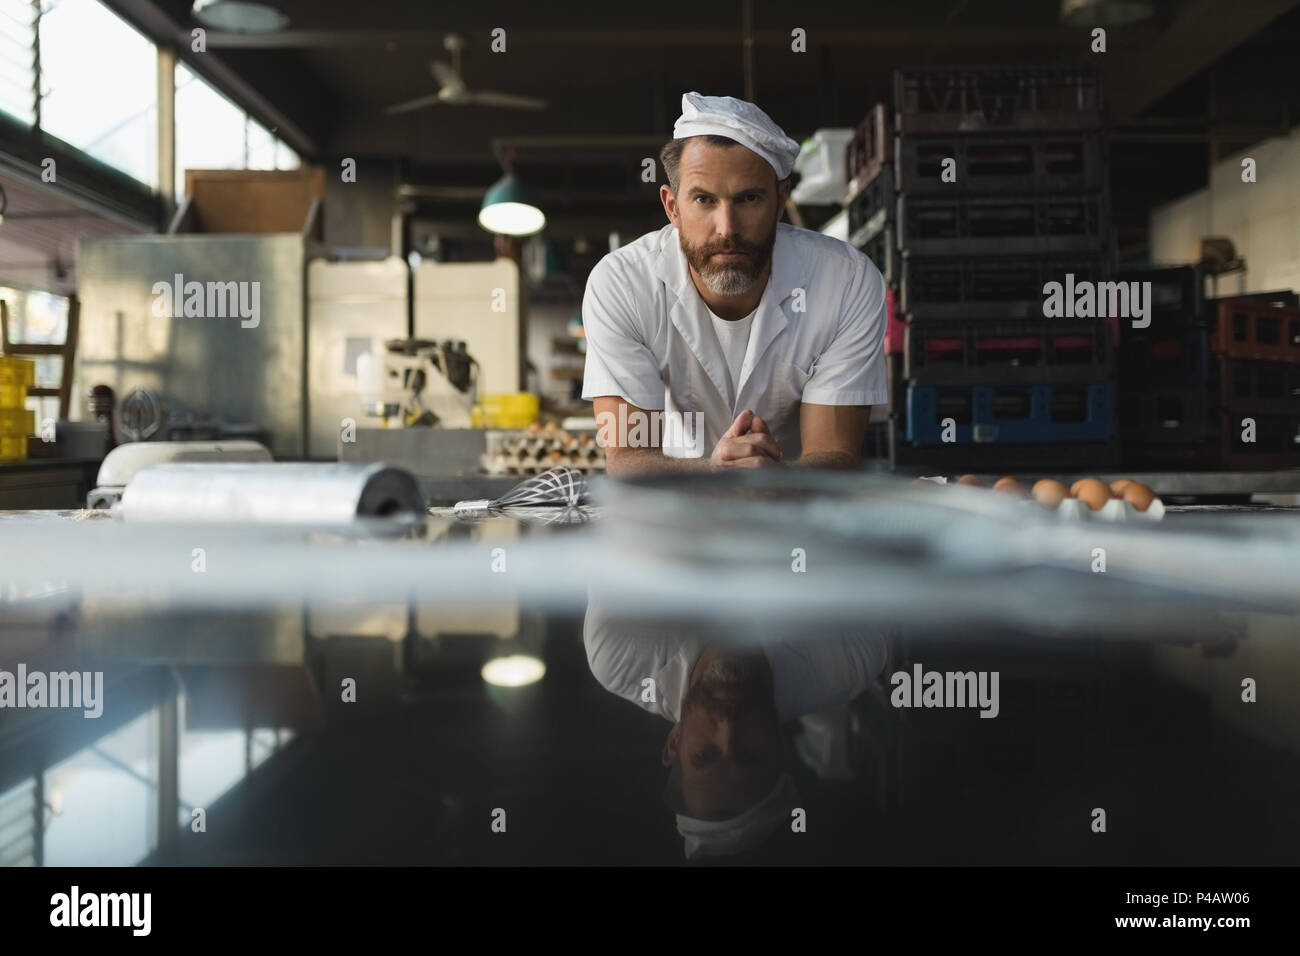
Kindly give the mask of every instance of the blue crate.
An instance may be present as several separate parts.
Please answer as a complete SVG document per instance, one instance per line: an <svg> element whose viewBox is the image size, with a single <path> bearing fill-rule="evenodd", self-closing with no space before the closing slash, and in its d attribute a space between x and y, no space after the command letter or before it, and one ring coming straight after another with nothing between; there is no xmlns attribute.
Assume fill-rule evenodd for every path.
<svg viewBox="0 0 1300 956"><path fill-rule="evenodd" d="M1026 386L910 386L907 395L906 439L914 445L943 445L941 418L954 417L956 444L1069 443L1110 441L1115 431L1115 389L1113 383L1050 384ZM1008 402L1021 407L1008 412ZM1063 420L1062 412L1071 412Z"/></svg>

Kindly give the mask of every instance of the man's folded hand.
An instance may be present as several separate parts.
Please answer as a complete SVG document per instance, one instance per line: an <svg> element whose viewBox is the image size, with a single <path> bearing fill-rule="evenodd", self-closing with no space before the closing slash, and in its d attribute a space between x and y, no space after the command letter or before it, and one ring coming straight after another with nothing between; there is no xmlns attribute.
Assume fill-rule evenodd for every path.
<svg viewBox="0 0 1300 956"><path fill-rule="evenodd" d="M727 431L720 439L711 456L711 467L716 471L734 468L750 468L773 467L782 461L781 449L772 436L766 423L749 409L741 412Z"/></svg>

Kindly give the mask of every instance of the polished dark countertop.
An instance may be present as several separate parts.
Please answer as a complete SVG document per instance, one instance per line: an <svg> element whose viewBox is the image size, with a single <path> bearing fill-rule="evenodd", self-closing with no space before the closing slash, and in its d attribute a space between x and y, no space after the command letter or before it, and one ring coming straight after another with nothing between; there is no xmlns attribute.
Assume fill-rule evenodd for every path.
<svg viewBox="0 0 1300 956"><path fill-rule="evenodd" d="M1186 865L1224 863L1295 865L1300 858L1300 717L1268 680L1294 666L1297 613L1195 592L1198 557L1164 585L1124 571L1128 547L1192 548L1208 530L1217 556L1295 520L1268 506L1174 506L1150 534L1078 521L1111 550L1108 574L1090 573L1086 548L1077 566L1038 564L972 525L973 550L946 536L962 517L984 522L985 498L926 525L924 504L957 500L944 494L711 483L644 483L664 498L616 497L592 527L539 526L511 513L472 517L430 516L424 539L338 549L338 593L305 603L287 586L265 605L188 607L149 585L177 561L201 589L249 584L238 568L222 577L221 549L210 542L208 578L191 573L191 540L155 565L152 552L93 554L95 574L127 564L135 602L118 603L84 583L51 580L47 591L0 592L0 672L103 674L99 717L71 707L0 708L0 807L30 809L0 861L78 865L322 865L683 864L689 845L677 826L663 753L674 722L646 704L679 697L673 661L698 662L706 646L760 647L773 672L772 701L803 701L809 712L782 714L782 761L810 823L803 833L778 829L728 862ZM996 719L982 719L972 706L900 706L892 700L897 674L998 674ZM552 546L556 562L600 547L596 562L547 569L577 602L537 606L510 594L513 576L528 574L527 548ZM439 554L486 566L498 546L510 560L486 599L438 585ZM102 541L134 540L105 512L10 514ZM825 580L849 582L866 603L852 621L823 616L816 590ZM417 586L401 599L376 599L382 557L405 554ZM441 502L494 498L518 479L468 479L439 486ZM682 580L715 590L707 618L685 606ZM777 584L791 593L784 616L751 610ZM1105 841L1090 832L1089 809L1101 805L1112 816ZM1055 526L1029 508L1012 519L1049 534ZM1241 703L1243 675L1260 681L1259 704ZM792 575L791 546L808 551L808 573ZM324 535L299 555L328 554L336 536ZM538 681L514 687L531 661L546 668ZM1204 581L1223 579L1237 559L1204 570ZM908 623L893 618L910 609L943 611ZM876 675L854 669L865 659L884 663ZM491 829L497 810L508 820L504 834ZM843 537L805 531L819 521ZM490 684L485 664L505 668Z"/></svg>

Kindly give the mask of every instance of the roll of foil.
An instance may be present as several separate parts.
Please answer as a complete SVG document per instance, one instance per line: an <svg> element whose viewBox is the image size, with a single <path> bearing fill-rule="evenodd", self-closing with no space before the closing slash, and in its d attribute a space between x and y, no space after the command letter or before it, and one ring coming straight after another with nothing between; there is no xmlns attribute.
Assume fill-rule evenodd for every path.
<svg viewBox="0 0 1300 956"><path fill-rule="evenodd" d="M338 526L363 519L423 515L425 505L417 482L409 472L380 463L172 463L155 465L138 472L125 489L115 513L126 521L243 523Z"/></svg>

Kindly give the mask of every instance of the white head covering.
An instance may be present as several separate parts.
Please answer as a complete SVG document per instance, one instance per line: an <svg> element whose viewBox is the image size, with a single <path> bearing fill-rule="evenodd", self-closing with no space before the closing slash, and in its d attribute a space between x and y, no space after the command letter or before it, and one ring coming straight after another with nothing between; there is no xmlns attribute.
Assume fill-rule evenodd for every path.
<svg viewBox="0 0 1300 956"><path fill-rule="evenodd" d="M799 144L784 133L765 112L752 103L729 96L706 96L693 91L682 96L682 114L674 125L674 139L703 135L718 135L727 137L745 146L765 159L775 169L778 180L784 180L791 172L800 150Z"/></svg>
<svg viewBox="0 0 1300 956"><path fill-rule="evenodd" d="M691 817L680 813L676 815L677 830L684 839L685 856L688 860L706 856L728 856L738 854L761 845L782 823L790 823L792 810L799 804L799 795L790 774L782 773L773 788L764 799L739 815L728 820L710 821Z"/></svg>

